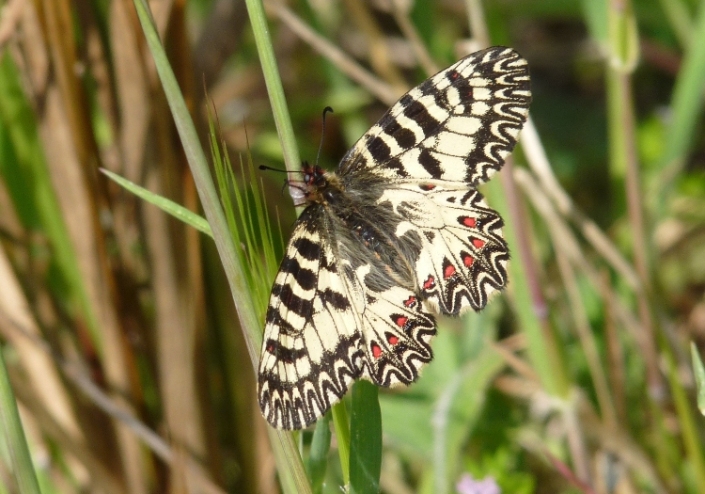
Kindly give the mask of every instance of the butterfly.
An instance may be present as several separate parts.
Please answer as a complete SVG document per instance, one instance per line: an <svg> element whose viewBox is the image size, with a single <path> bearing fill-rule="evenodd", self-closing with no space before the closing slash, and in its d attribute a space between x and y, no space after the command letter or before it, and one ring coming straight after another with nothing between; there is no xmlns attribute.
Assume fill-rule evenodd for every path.
<svg viewBox="0 0 705 494"><path fill-rule="evenodd" d="M274 428L291 430L308 427L340 401L353 381L365 378L380 386L408 385L417 379L422 366L433 358L429 340L436 334L435 314L454 315L484 308L490 295L506 286L509 251L501 232L503 221L497 212L487 206L476 187L498 171L511 151L526 120L531 97L528 63L514 50L504 47L493 47L469 55L403 95L345 155L334 174L316 166L304 165L302 182L294 183L292 197L307 206L296 223L274 283L267 311L258 380L258 399L263 416Z"/></svg>

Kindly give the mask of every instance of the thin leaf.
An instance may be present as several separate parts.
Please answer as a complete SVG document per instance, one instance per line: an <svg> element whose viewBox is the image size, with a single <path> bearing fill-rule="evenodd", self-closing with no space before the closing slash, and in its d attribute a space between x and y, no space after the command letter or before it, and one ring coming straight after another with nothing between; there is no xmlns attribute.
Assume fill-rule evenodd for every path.
<svg viewBox="0 0 705 494"><path fill-rule="evenodd" d="M271 103L278 134L286 166L289 171L300 171L300 160L293 129L280 76L278 70L273 48L269 34L269 28L261 0L245 0L261 64L269 98Z"/></svg>
<svg viewBox="0 0 705 494"><path fill-rule="evenodd" d="M100 171L127 190L144 200L158 207L165 212L177 219L205 234L212 238L213 234L207 221L203 217L176 203L164 197L150 191L106 169Z"/></svg>
<svg viewBox="0 0 705 494"><path fill-rule="evenodd" d="M434 406L432 422L434 440L433 449L434 472L436 483L435 488L437 493L449 492L449 488L459 473L456 469L462 452L462 448L468 436L475 426L479 416L483 409L488 389L498 373L504 366L504 361L498 353L487 347L476 359L458 370L451 380L443 385L441 392Z"/></svg>
<svg viewBox="0 0 705 494"><path fill-rule="evenodd" d="M678 373L678 369L673 352L665 350L662 354L667 376L669 382L679 426L682 430L681 435L685 447L683 460L688 462L695 490L692 492L705 492L705 455L702 444L699 438L698 425L693 412L691 399L685 389ZM665 432L657 431L665 437Z"/></svg>

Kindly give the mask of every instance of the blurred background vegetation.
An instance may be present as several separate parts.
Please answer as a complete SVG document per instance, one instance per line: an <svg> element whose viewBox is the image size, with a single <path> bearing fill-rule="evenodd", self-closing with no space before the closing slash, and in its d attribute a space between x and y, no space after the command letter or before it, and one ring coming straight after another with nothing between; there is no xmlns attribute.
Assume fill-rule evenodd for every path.
<svg viewBox="0 0 705 494"><path fill-rule="evenodd" d="M471 51L492 44L512 45L530 62L534 98L530 118L513 160L482 192L505 217L512 255L510 287L481 314L443 322L434 344L435 359L411 389L381 394L384 437L381 489L388 493L481 493L466 477L498 484L503 493L568 493L705 492L704 419L697 411L688 344L705 345L705 149L702 106L705 83L705 2L694 0L484 0L271 1L265 2L275 51L302 157L313 161L321 134L322 107L332 105L321 162L332 169L348 147L407 89ZM103 167L199 213L199 199L131 0L6 0L0 13L0 342L42 492L72 492L279 492L278 470L255 398L254 372L222 268L211 239L136 198L98 172ZM237 0L152 1L152 13L195 122L207 144L207 105L212 104L235 168L249 151L255 163L281 166L282 155L244 1ZM274 241L278 257L296 214L277 174L259 173L272 224L280 224L284 239ZM329 465L313 491L341 492L334 436ZM9 453L0 440L0 492L18 492ZM306 459L311 433L297 438Z"/></svg>

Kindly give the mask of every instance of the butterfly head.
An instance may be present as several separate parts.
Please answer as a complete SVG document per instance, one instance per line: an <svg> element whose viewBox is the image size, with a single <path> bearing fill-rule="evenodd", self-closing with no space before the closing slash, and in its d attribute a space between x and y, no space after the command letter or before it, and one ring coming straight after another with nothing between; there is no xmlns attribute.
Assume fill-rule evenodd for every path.
<svg viewBox="0 0 705 494"><path fill-rule="evenodd" d="M304 161L302 169L302 173L305 175L303 181L307 188L311 189L315 189L323 187L326 185L327 180L326 176L327 172L317 165L311 165Z"/></svg>
<svg viewBox="0 0 705 494"><path fill-rule="evenodd" d="M334 204L338 201L342 191L342 187L339 180L335 174L327 171L317 165L311 165L304 161L302 169L303 179L301 182L295 181L289 181L290 189L292 197L297 205L316 203L317 204Z"/></svg>

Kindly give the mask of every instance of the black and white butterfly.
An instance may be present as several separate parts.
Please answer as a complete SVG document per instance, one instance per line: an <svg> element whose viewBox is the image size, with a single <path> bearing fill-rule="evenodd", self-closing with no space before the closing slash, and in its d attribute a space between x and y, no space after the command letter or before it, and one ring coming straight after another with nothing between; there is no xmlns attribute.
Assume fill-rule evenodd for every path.
<svg viewBox="0 0 705 494"><path fill-rule="evenodd" d="M501 168L527 118L531 97L528 63L512 49L496 46L467 56L405 94L344 156L335 174L306 165L298 199L309 204L297 221L273 287L267 313L258 379L259 403L265 419L278 429L301 429L313 423L343 397L353 380L365 378L380 386L408 385L417 379L421 367L433 358L429 342L436 332L435 314L459 315L469 309L482 310L491 294L507 285L508 248L501 231L503 221L497 212L487 206L476 187Z"/></svg>

